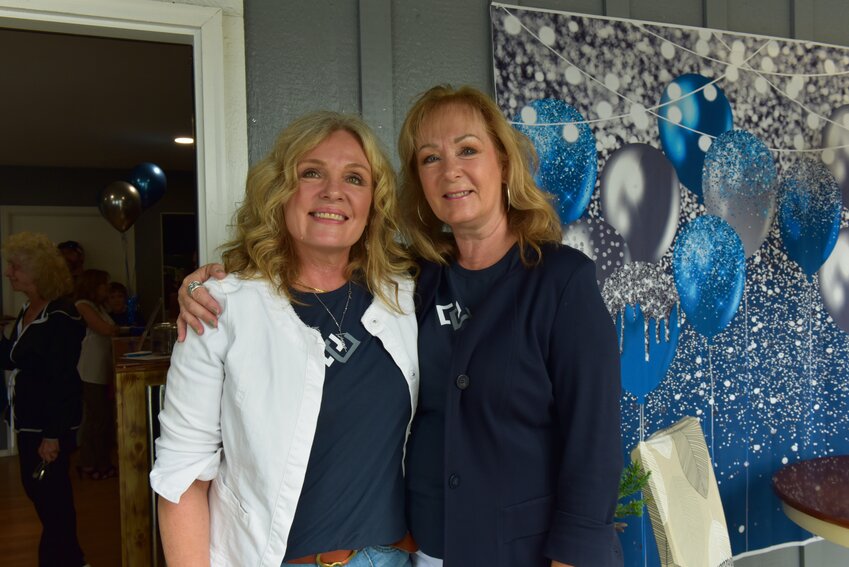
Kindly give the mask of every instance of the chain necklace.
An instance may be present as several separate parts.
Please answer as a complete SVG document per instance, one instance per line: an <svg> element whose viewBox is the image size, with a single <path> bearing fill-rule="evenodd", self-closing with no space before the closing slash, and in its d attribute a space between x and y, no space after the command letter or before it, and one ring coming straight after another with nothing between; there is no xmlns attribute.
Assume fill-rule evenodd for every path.
<svg viewBox="0 0 849 567"><path fill-rule="evenodd" d="M347 347L342 329L342 324L348 309L352 294L351 282L349 280L348 284L347 297L343 313L339 321L337 320L332 312L328 308L316 292L312 292L312 293L332 319L336 326L339 333L335 335L341 343L341 348L346 352L348 347Z"/></svg>
<svg viewBox="0 0 849 567"><path fill-rule="evenodd" d="M293 283L309 290L312 292L323 293L327 293L327 290L325 290L312 286L305 284L304 283L297 280L296 279Z"/></svg>

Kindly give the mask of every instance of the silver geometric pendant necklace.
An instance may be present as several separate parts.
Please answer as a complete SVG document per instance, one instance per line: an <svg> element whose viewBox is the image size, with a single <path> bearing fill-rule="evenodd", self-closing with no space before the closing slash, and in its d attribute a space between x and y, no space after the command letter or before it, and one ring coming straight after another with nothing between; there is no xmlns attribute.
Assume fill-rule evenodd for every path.
<svg viewBox="0 0 849 567"><path fill-rule="evenodd" d="M351 282L349 279L348 284L347 297L343 312L340 320L337 320L332 312L328 308L316 292L311 292L330 316L337 328L338 332L335 336L339 339L341 346L344 351L347 351L347 347L342 329L342 323L343 323L348 309L352 294Z"/></svg>

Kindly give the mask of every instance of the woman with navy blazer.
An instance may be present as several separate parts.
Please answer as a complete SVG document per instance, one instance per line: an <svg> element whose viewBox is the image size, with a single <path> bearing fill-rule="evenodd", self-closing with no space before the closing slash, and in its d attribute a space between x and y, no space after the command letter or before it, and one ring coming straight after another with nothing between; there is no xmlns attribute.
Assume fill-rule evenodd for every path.
<svg viewBox="0 0 849 567"><path fill-rule="evenodd" d="M419 405L406 451L407 509L410 529L421 549L417 564L453 567L618 566L623 562L613 520L621 470L619 356L614 326L598 292L593 263L581 253L560 244L559 218L531 176L533 149L528 139L509 125L491 99L476 89L437 86L422 94L408 113L400 135L402 225L415 253L422 259L416 294L421 375Z"/></svg>

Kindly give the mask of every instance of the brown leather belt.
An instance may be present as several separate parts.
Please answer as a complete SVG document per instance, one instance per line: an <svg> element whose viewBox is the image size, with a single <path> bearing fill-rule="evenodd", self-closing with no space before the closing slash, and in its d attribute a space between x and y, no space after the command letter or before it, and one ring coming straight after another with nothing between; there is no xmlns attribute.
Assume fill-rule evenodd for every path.
<svg viewBox="0 0 849 567"><path fill-rule="evenodd" d="M298 564L315 565L319 567L340 567L348 564L357 554L359 550L337 550L308 556L295 559L287 560L286 563ZM408 533L400 540L390 546L409 553L414 553L419 549L411 535Z"/></svg>

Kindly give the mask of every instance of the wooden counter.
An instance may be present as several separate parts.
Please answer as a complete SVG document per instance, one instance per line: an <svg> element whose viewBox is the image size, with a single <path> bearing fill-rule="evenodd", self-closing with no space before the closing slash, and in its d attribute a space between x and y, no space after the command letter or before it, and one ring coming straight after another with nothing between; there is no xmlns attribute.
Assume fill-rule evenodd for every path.
<svg viewBox="0 0 849 567"><path fill-rule="evenodd" d="M153 494L150 488L148 475L151 467L152 448L149 441L151 422L149 418L148 399L149 386L164 385L169 364L168 360L140 362L117 359L115 366L117 417L117 429L122 547L122 567L148 567L165 564L160 557L158 539L155 535L152 508Z"/></svg>

